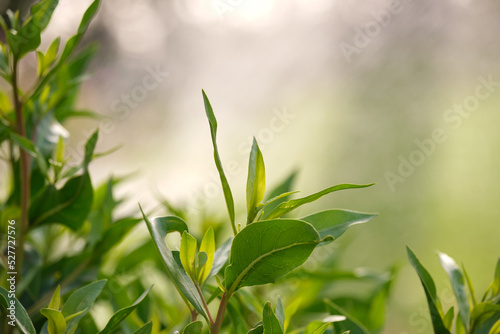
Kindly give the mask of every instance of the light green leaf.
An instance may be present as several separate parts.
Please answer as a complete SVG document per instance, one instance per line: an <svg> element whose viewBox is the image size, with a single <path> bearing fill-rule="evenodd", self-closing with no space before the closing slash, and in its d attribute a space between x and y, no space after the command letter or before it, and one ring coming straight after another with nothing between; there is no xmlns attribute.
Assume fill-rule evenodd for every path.
<svg viewBox="0 0 500 334"><path fill-rule="evenodd" d="M291 191L293 185L297 176L297 172L293 171L288 177L272 189L269 193L266 201L262 209L264 218L265 217L280 204L285 201L285 197L297 192Z"/></svg>
<svg viewBox="0 0 500 334"><path fill-rule="evenodd" d="M434 331L437 334L450 334L443 321L443 314L441 304L437 296L436 289L434 282L432 278L428 272L423 266L415 255L408 246L407 251L410 262L416 271L420 279L424 289L428 304Z"/></svg>
<svg viewBox="0 0 500 334"><path fill-rule="evenodd" d="M453 259L447 255L443 253L438 253L442 267L448 275L451 282L454 293L457 300L458 304L459 313L463 322L465 328L467 333L469 331L470 311L470 307L469 302L466 295L464 277L460 269Z"/></svg>
<svg viewBox="0 0 500 334"><path fill-rule="evenodd" d="M202 92L206 114L209 121L210 128L213 147L214 149L214 158L215 162L220 178L222 186L227 208L229 215L230 220L234 235L238 234L237 233L235 222L235 218L234 201L232 193L223 169L217 146L216 140L217 128L217 122L211 105L203 89Z"/></svg>
<svg viewBox="0 0 500 334"><path fill-rule="evenodd" d="M104 329L98 333L103 334L111 333L116 330L118 325L128 316L134 311L145 298L151 289L152 287L151 285L133 304L127 307L121 309L114 314L108 322Z"/></svg>
<svg viewBox="0 0 500 334"><path fill-rule="evenodd" d="M206 232L202 240L200 247L200 253L205 252L207 257L206 262L202 267L200 263L201 268L199 276L199 283L202 284L209 276L211 272L212 266L214 261L215 247L215 241L214 232L211 226Z"/></svg>
<svg viewBox="0 0 500 334"><path fill-rule="evenodd" d="M66 334L73 334L76 330L78 326L79 321L87 314L89 310L92 306L106 284L106 280L100 280L86 285L72 293L71 295L65 303L62 309L62 313L64 317L68 317L76 313L82 312L78 316L74 317L67 321Z"/></svg>
<svg viewBox="0 0 500 334"><path fill-rule="evenodd" d="M371 186L372 184L363 185L347 184L341 184L334 186L330 187L321 191L305 197L297 199L293 199L282 203L267 215L264 219L269 219L278 218L291 211L305 204L313 202L324 196L328 194L336 191L348 189L363 188Z"/></svg>
<svg viewBox="0 0 500 334"><path fill-rule="evenodd" d="M247 208L247 225L253 222L258 211L260 204L264 198L265 190L265 168L262 154L255 138L254 137L252 148L250 153L249 162L247 184L246 190Z"/></svg>
<svg viewBox="0 0 500 334"><path fill-rule="evenodd" d="M196 278L194 267L195 258L196 254L197 243L196 239L192 236L185 230L182 234L180 249L180 257L183 267L186 272L192 279Z"/></svg>
<svg viewBox="0 0 500 334"><path fill-rule="evenodd" d="M453 325L454 313L454 306L451 306L450 308L445 315L443 319L443 322L446 328L451 331Z"/></svg>
<svg viewBox="0 0 500 334"><path fill-rule="evenodd" d="M323 334L326 330L330 324L329 322L325 323L321 321L313 321L307 325L305 331L304 330L303 334Z"/></svg>
<svg viewBox="0 0 500 334"><path fill-rule="evenodd" d="M198 334L202 333L202 331L203 325L201 321L194 321L196 322L192 322L185 327L182 332L182 334Z"/></svg>
<svg viewBox="0 0 500 334"><path fill-rule="evenodd" d="M61 299L60 294L60 285L58 285L55 291L47 308L55 310L59 310L60 308Z"/></svg>
<svg viewBox="0 0 500 334"><path fill-rule="evenodd" d="M231 237L220 247L215 251L214 255L214 259L209 277L211 277L218 274L227 261L228 260L232 244L233 238L234 237Z"/></svg>
<svg viewBox="0 0 500 334"><path fill-rule="evenodd" d="M132 334L150 334L152 333L153 325L152 321L150 321L145 324L145 325L141 327Z"/></svg>
<svg viewBox="0 0 500 334"><path fill-rule="evenodd" d="M300 219L313 225L320 235L321 239L331 235L336 239L339 237L350 227L357 224L365 223L376 217L376 214L370 214L338 209L333 209L316 213Z"/></svg>
<svg viewBox="0 0 500 334"><path fill-rule="evenodd" d="M9 298L9 292L4 288L0 286L0 302L6 309L13 306L15 309L15 319L17 324L17 328L21 333L26 334L36 334L36 332L32 322L28 314L23 306L16 297L13 299Z"/></svg>
<svg viewBox="0 0 500 334"><path fill-rule="evenodd" d="M500 319L495 322L495 323L491 328L488 334L496 334L500 333Z"/></svg>
<svg viewBox="0 0 500 334"><path fill-rule="evenodd" d="M280 277L304 263L321 240L316 230L309 224L300 220L280 219L252 223L245 228L234 238L231 250L230 264L225 271L225 285L229 294L244 286L260 285L273 282Z"/></svg>
<svg viewBox="0 0 500 334"><path fill-rule="evenodd" d="M188 230L186 223L180 218L171 216L154 218L150 221L144 213L141 207L139 206L154 243L166 266L167 272L168 275L183 298L187 299L196 310L200 314L208 320L208 317L204 308L203 303L198 294L196 287L185 271L177 264L170 249L166 244L165 237L168 233L175 232L183 233L183 232Z"/></svg>
<svg viewBox="0 0 500 334"><path fill-rule="evenodd" d="M278 302L276 308L276 315L278 319L281 326L281 328L285 329L285 312L284 307L282 303L282 301L280 297L278 297Z"/></svg>
<svg viewBox="0 0 500 334"><path fill-rule="evenodd" d="M263 314L263 333L266 334L282 334L284 333L279 321L276 315L271 308L271 303L267 302L264 307Z"/></svg>
<svg viewBox="0 0 500 334"><path fill-rule="evenodd" d="M58 310L49 308L45 308L40 310L40 313L48 319L48 325L47 329L49 334L65 334L66 328L66 321L64 318L63 314Z"/></svg>

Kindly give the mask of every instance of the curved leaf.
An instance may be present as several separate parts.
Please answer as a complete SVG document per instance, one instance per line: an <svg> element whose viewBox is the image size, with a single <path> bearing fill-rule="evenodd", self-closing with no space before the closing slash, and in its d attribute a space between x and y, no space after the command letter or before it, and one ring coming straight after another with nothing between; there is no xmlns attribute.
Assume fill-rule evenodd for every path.
<svg viewBox="0 0 500 334"><path fill-rule="evenodd" d="M162 258L167 270L167 273L176 287L180 294L190 302L199 314L208 319L208 318L201 299L193 282L184 270L179 266L174 257L172 252L166 243L165 237L168 233L175 232L183 233L183 232L188 230L186 223L181 218L170 216L154 218L150 221L144 213L139 204L142 214L155 245Z"/></svg>
<svg viewBox="0 0 500 334"><path fill-rule="evenodd" d="M252 223L259 209L257 209L264 198L265 190L265 167L262 154L255 138L254 138L250 154L249 161L247 184L246 190L247 210L247 224Z"/></svg>
<svg viewBox="0 0 500 334"><path fill-rule="evenodd" d="M200 247L200 254L206 253L206 263L202 265L201 263L199 264L201 268L199 275L199 280L200 284L204 282L209 276L211 272L212 266L214 261L215 249L215 241L214 232L211 226L206 232L202 240Z"/></svg>
<svg viewBox="0 0 500 334"><path fill-rule="evenodd" d="M145 325L141 327L132 334L151 334L152 332L153 325L152 320L145 324Z"/></svg>
<svg viewBox="0 0 500 334"><path fill-rule="evenodd" d="M220 247L215 251L214 256L214 262L213 262L211 271L209 275L209 277L211 277L219 273L219 272L226 263L229 257L233 239L233 237L231 237Z"/></svg>
<svg viewBox="0 0 500 334"><path fill-rule="evenodd" d="M321 240L316 230L309 224L299 220L283 219L260 221L247 226L234 238L231 250L230 264L225 271L225 285L229 294L244 286L260 285L274 282L278 278L304 263Z"/></svg>
<svg viewBox="0 0 500 334"><path fill-rule="evenodd" d="M53 309L48 308L40 309L40 313L48 319L48 325L47 329L49 334L64 334L66 329L66 320L65 320L63 315L62 315L61 311Z"/></svg>
<svg viewBox="0 0 500 334"><path fill-rule="evenodd" d="M202 333L202 331L203 325L201 321L194 321L189 324L183 329L182 334L198 334Z"/></svg>
<svg viewBox="0 0 500 334"><path fill-rule="evenodd" d="M263 333L266 334L283 334L283 330L278 319L276 315L273 311L271 307L271 303L267 302L264 307L263 314Z"/></svg>
<svg viewBox="0 0 500 334"><path fill-rule="evenodd" d="M17 325L17 327L21 333L26 334L36 334L35 329L28 314L23 306L16 297L13 299L9 298L9 292L4 288L0 286L0 302L5 308L12 307L11 305L14 305L15 309L15 318ZM13 300L14 304L12 304Z"/></svg>

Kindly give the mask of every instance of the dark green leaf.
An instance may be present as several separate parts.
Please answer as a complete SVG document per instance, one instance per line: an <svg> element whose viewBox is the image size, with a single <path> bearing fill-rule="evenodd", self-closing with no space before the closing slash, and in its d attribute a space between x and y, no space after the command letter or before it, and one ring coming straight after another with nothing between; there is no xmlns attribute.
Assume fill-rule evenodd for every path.
<svg viewBox="0 0 500 334"><path fill-rule="evenodd" d="M71 334L75 332L78 326L79 321L87 314L104 287L106 283L106 280L101 280L89 284L84 286L73 293L71 295L65 303L62 309L62 313L64 316L66 318L78 313L78 315L74 317L67 321L66 333Z"/></svg>
<svg viewBox="0 0 500 334"><path fill-rule="evenodd" d="M264 332L264 328L262 324L258 324L260 325L257 325L253 328L248 331L247 334L263 334Z"/></svg>
<svg viewBox="0 0 500 334"><path fill-rule="evenodd" d="M192 322L185 327L182 332L184 334L198 334L202 333L202 331L203 325L201 321L194 321L196 322Z"/></svg>
<svg viewBox="0 0 500 334"><path fill-rule="evenodd" d="M193 282L182 268L178 265L173 256L172 252L166 243L165 237L168 233L175 232L181 233L188 230L186 223L180 218L171 216L154 218L150 221L140 208L145 221L154 243L166 266L168 275L178 290L180 294L186 298L201 315L208 319L208 317L203 306L203 303Z"/></svg>
<svg viewBox="0 0 500 334"><path fill-rule="evenodd" d="M217 122L211 105L204 91L202 92L206 114L209 121L210 128L213 147L214 149L214 158L215 162L220 178L222 186L227 208L233 232L236 236L237 232L235 222L235 218L234 203L233 196L228 182L223 169L221 160L219 154L216 141L217 127Z"/></svg>
<svg viewBox="0 0 500 334"><path fill-rule="evenodd" d="M28 314L23 306L17 298L11 299L9 295L9 291L0 286L0 304L7 309L13 305L15 309L15 318L17 325L19 331L24 334L36 334L35 329ZM5 312L9 312L8 310Z"/></svg>
<svg viewBox="0 0 500 334"><path fill-rule="evenodd" d="M264 198L265 190L265 168L262 154L256 140L254 137L252 148L250 153L249 162L247 184L246 190L247 208L247 224L252 223L259 209L258 207Z"/></svg>
<svg viewBox="0 0 500 334"><path fill-rule="evenodd" d="M230 294L243 286L259 285L274 282L278 278L299 266L305 262L320 240L319 233L309 224L300 220L280 219L252 223L246 227L234 238L231 250L230 264L225 271L225 286Z"/></svg>
<svg viewBox="0 0 500 334"><path fill-rule="evenodd" d="M469 302L466 295L464 278L463 274L458 266L452 258L447 255L443 253L438 253L442 267L446 272L450 279L455 296L457 300L458 304L459 313L463 322L465 328L467 332L469 331L470 311L470 307Z"/></svg>
<svg viewBox="0 0 500 334"><path fill-rule="evenodd" d="M127 307L121 309L114 314L108 322L104 329L98 333L101 334L112 333L121 322L136 309L139 305L145 298L151 289L152 287L151 285L133 304Z"/></svg>
<svg viewBox="0 0 500 334"><path fill-rule="evenodd" d="M278 319L276 315L271 308L271 303L267 302L264 307L263 314L263 333L266 334L283 334L283 330Z"/></svg>
<svg viewBox="0 0 500 334"><path fill-rule="evenodd" d="M297 199L293 199L282 203L278 206L265 217L265 219L269 219L278 218L287 213L305 204L310 203L317 200L325 195L336 191L348 189L363 188L371 186L372 184L363 185L347 184L340 184L323 190L314 194L301 198Z"/></svg>
<svg viewBox="0 0 500 334"><path fill-rule="evenodd" d="M134 334L151 334L152 332L153 325L152 321L150 321L144 325L134 332Z"/></svg>
<svg viewBox="0 0 500 334"><path fill-rule="evenodd" d="M487 302L483 302L478 304L472 309L471 316L471 333L475 333L475 329L483 322L487 320L496 314L500 314L500 305Z"/></svg>
<svg viewBox="0 0 500 334"><path fill-rule="evenodd" d="M432 278L428 272L423 266L415 255L408 246L407 251L410 262L416 271L419 277L424 288L428 304L434 331L437 334L450 334L449 330L445 327L443 320L443 314L441 304L437 296L436 289L434 282Z"/></svg>
<svg viewBox="0 0 500 334"><path fill-rule="evenodd" d="M366 327L357 319L341 307L332 301L330 300L325 300L325 304L329 313L333 315L342 315L346 317L347 321L346 320L346 325L349 324L349 329L352 330L356 330L361 332L365 334L369 334L370 333Z"/></svg>
<svg viewBox="0 0 500 334"><path fill-rule="evenodd" d="M319 212L300 219L313 225L320 235L321 239L332 235L335 239L341 236L347 229L353 225L367 222L376 217L376 214L369 214L345 210L333 209Z"/></svg>
<svg viewBox="0 0 500 334"><path fill-rule="evenodd" d="M231 236L221 247L220 247L215 251L214 256L214 260L211 271L209 275L209 277L211 277L218 274L219 272L223 267L226 263L229 257L230 252L233 239Z"/></svg>

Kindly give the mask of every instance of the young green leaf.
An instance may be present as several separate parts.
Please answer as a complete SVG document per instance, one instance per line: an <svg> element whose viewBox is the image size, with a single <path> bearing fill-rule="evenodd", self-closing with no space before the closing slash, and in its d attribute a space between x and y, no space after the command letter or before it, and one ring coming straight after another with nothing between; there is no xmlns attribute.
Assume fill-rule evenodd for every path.
<svg viewBox="0 0 500 334"><path fill-rule="evenodd" d="M0 286L0 304L7 309L9 307L11 307L12 300L14 300L15 310L15 316L17 327L21 333L26 334L36 334L36 331L30 318L26 310L17 298L11 299L9 296L9 292L4 288Z"/></svg>
<svg viewBox="0 0 500 334"><path fill-rule="evenodd" d="M108 322L104 329L98 333L100 334L105 334L112 333L116 330L118 325L128 316L133 312L146 297L150 290L151 290L152 286L150 286L147 290L143 292L141 296L131 305L127 307L121 309L114 314Z"/></svg>
<svg viewBox="0 0 500 334"><path fill-rule="evenodd" d="M220 178L223 190L224 195L233 233L235 235L238 233L236 228L235 221L234 199L228 182L222 166L222 163L219 154L216 141L217 127L217 122L211 105L203 89L202 92L206 114L209 121L210 128L213 147L214 149L214 158L215 162Z"/></svg>
<svg viewBox="0 0 500 334"><path fill-rule="evenodd" d="M449 310L448 310L443 318L443 322L446 328L451 331L453 325L454 313L454 306L451 306Z"/></svg>
<svg viewBox="0 0 500 334"><path fill-rule="evenodd" d="M357 224L365 223L376 217L376 214L369 214L345 210L334 209L318 212L300 219L313 225L320 235L321 239L331 235L336 239L339 237L350 227Z"/></svg>
<svg viewBox="0 0 500 334"><path fill-rule="evenodd" d="M247 184L246 190L247 206L247 225L253 222L258 211L258 207L264 198L265 190L265 168L262 154L255 138L254 137L252 148L250 153L249 162Z"/></svg>
<svg viewBox="0 0 500 334"><path fill-rule="evenodd" d="M496 316L500 316L500 304L495 304L488 302L481 302L475 306L472 310L471 315L471 328L470 333L476 333L476 330L480 324L492 318L496 315Z"/></svg>
<svg viewBox="0 0 500 334"><path fill-rule="evenodd" d="M197 291L196 287L185 271L179 266L175 260L171 250L166 244L165 237L168 233L175 232L183 233L183 232L188 230L186 223L180 218L171 216L154 218L150 221L144 213L142 209L139 205L142 214L155 245L167 269L167 273L170 278L179 292L195 309L201 315L208 320L208 316L203 306L203 303ZM188 307L191 308L188 303Z"/></svg>
<svg viewBox="0 0 500 334"><path fill-rule="evenodd" d="M180 249L180 258L184 269L189 276L193 279L195 279L195 270L194 265L196 253L197 243L196 239L192 236L185 230L182 234Z"/></svg>
<svg viewBox="0 0 500 334"><path fill-rule="evenodd" d="M202 284L209 276L211 272L212 266L214 261L215 247L214 232L211 226L206 232L202 240L200 247L200 253L206 253L206 261L203 265L199 264L201 269L199 273L199 283Z"/></svg>
<svg viewBox="0 0 500 334"><path fill-rule="evenodd" d="M47 308L55 310L59 310L60 308L61 299L60 294L60 285L58 285L55 291Z"/></svg>
<svg viewBox="0 0 500 334"><path fill-rule="evenodd" d="M293 171L289 176L271 190L268 195L265 203L262 209L264 218L266 216L280 204L285 201L285 197L295 193L291 191L293 185L297 176L297 172Z"/></svg>
<svg viewBox="0 0 500 334"><path fill-rule="evenodd" d="M74 317L67 321L66 332L68 334L72 334L76 331L79 321L87 314L89 310L92 306L106 284L106 280L101 280L89 284L75 291L67 300L62 308L62 313L65 318L73 315L76 313L82 312L79 315Z"/></svg>
<svg viewBox="0 0 500 334"><path fill-rule="evenodd" d="M323 334L326 330L330 324L330 323L327 322L327 323L320 321L313 321L307 325L305 331L304 330L303 334Z"/></svg>
<svg viewBox="0 0 500 334"><path fill-rule="evenodd" d="M336 191L348 189L363 188L368 187L374 184L359 185L351 184L340 184L323 190L321 191L305 197L297 199L293 199L282 203L267 215L264 219L271 219L278 218L291 211L305 204L313 202L324 196L328 194Z"/></svg>
<svg viewBox="0 0 500 334"><path fill-rule="evenodd" d="M198 334L202 333L202 331L203 325L201 321L194 321L189 324L183 329L182 334Z"/></svg>
<svg viewBox="0 0 500 334"><path fill-rule="evenodd" d="M48 324L47 329L49 334L65 334L66 328L66 321L61 311L54 309L49 308L45 308L40 310L40 313L48 319Z"/></svg>
<svg viewBox="0 0 500 334"><path fill-rule="evenodd" d="M497 320L491 328L488 334L496 334L500 333L500 319L498 320Z"/></svg>
<svg viewBox="0 0 500 334"><path fill-rule="evenodd" d="M273 282L280 277L304 263L321 240L316 230L309 224L300 220L280 219L252 223L246 227L234 238L231 250L230 264L225 271L225 285L229 294L244 286L260 285Z"/></svg>
<svg viewBox="0 0 500 334"><path fill-rule="evenodd" d="M271 303L267 302L264 307L263 314L263 333L266 334L282 334L284 333L279 321L276 315L273 311L271 307Z"/></svg>
<svg viewBox="0 0 500 334"><path fill-rule="evenodd" d="M408 246L407 251L410 262L416 271L419 277L425 292L428 304L434 331L437 334L450 334L450 332L445 325L443 321L443 314L441 304L437 296L436 289L434 282L432 278L428 272L423 266L415 255Z"/></svg>
<svg viewBox="0 0 500 334"><path fill-rule="evenodd" d="M153 323L154 322L150 321L135 331L133 334L151 334L152 332L153 327Z"/></svg>
<svg viewBox="0 0 500 334"><path fill-rule="evenodd" d="M455 296L457 300L458 304L459 313L464 325L466 332L469 332L470 312L470 307L469 302L466 295L464 278L463 274L458 266L452 258L447 255L443 253L438 253L442 267L446 272L450 279Z"/></svg>

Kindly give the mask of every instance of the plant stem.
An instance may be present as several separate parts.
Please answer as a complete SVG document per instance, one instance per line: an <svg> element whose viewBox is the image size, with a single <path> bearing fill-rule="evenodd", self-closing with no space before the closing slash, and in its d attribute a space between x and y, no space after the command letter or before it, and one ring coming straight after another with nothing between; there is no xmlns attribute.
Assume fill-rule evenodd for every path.
<svg viewBox="0 0 500 334"><path fill-rule="evenodd" d="M208 308L208 306L205 299L203 295L200 287L198 283L195 283L196 288L200 296L203 303L203 305L206 311L209 318L210 323L210 327L211 327L215 324L214 323L213 319Z"/></svg>
<svg viewBox="0 0 500 334"><path fill-rule="evenodd" d="M24 244L29 226L28 216L30 197L30 159L28 153L24 149L20 148L20 184L21 188L20 203L21 208L20 227L18 230L18 243L17 247L16 268L17 273L16 278L17 283L21 280L22 272L22 268L24 257ZM16 119L16 129L19 136L26 138L26 130L22 104L19 97L18 76L18 60L14 58L12 72L12 82L13 96Z"/></svg>
<svg viewBox="0 0 500 334"><path fill-rule="evenodd" d="M217 315L215 322L211 327L210 334L219 334L221 330L223 322L224 316L231 294L227 294L225 291L222 295L221 299L221 303L220 303Z"/></svg>

